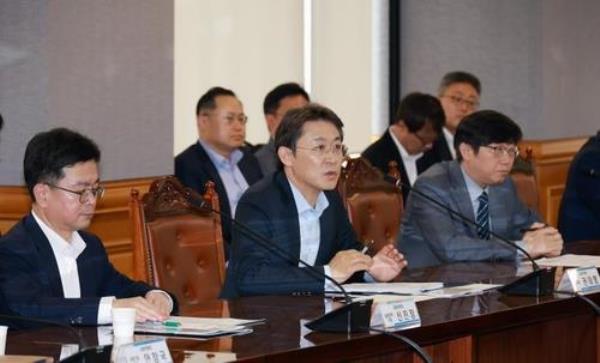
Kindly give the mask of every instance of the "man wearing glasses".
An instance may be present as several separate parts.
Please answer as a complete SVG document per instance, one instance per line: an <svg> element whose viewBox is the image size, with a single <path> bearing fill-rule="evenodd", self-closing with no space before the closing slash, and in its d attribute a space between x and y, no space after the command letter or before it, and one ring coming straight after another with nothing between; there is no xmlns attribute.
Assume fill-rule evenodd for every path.
<svg viewBox="0 0 600 363"><path fill-rule="evenodd" d="M441 131L444 121L444 112L440 103L435 97L421 93L413 93L406 96L401 102L397 111L396 120L379 140L370 145L361 155L386 175L389 171L389 164L391 160L397 163L401 177L401 181L404 186L412 185L419 174L426 170L433 163L432 159L423 157L423 153L431 148ZM409 188L403 188L403 195L405 203L409 192Z"/></svg>
<svg viewBox="0 0 600 363"><path fill-rule="evenodd" d="M219 197L220 211L226 215L233 216L239 199L246 189L262 177L261 169L258 162L250 150L243 147L245 136L247 117L244 113L242 103L231 90L219 87L212 87L199 100L196 107L196 121L199 137L198 141L190 146L175 158L175 176L185 185L203 194L206 182L211 181L215 183L217 193ZM228 255L231 236L231 225L228 218L222 218L222 228L226 254Z"/></svg>
<svg viewBox="0 0 600 363"><path fill-rule="evenodd" d="M432 149L426 153L426 158L430 158L435 162L456 159L456 153L453 146L454 135L458 126L462 119L478 109L481 92L481 84L478 78L472 74L461 71L454 71L446 74L441 81L438 90L438 97L444 110L446 121L442 133L433 145Z"/></svg>
<svg viewBox="0 0 600 363"><path fill-rule="evenodd" d="M362 247L356 238L339 195L335 190L340 173L345 150L343 143L342 122L334 112L324 107L310 104L287 112L275 135L275 148L282 164L279 171L266 177L248 189L239 202L235 219L279 247L280 253L262 245L246 232L236 227L233 231L233 240L227 275L222 297L229 298L252 295L321 294L325 291L337 290L334 285L297 262L301 259L341 284L353 278L361 279L366 271L371 278L380 281L389 281L399 274L406 264L403 258L391 244L384 247L372 257L360 251Z"/></svg>
<svg viewBox="0 0 600 363"><path fill-rule="evenodd" d="M518 256L516 250L495 239L491 232L519 244L534 258L559 255L562 249L563 239L557 230L540 222L539 217L523 205L517 195L509 174L518 151L517 144L522 136L519 126L506 116L494 111L478 111L466 117L458 126L454 141L458 160L441 162L433 166L418 178L408 199L399 239L399 248L408 258L413 268L460 261L513 260ZM448 208L474 221L476 225L469 224L452 215ZM446 209L423 197L417 191L426 195L444 205Z"/></svg>
<svg viewBox="0 0 600 363"><path fill-rule="evenodd" d="M145 283L135 282L120 273L110 264L101 241L95 236L83 231L88 227L93 216L98 198L102 197L104 190L99 183L98 165L100 152L96 144L85 136L63 128L37 134L27 145L24 160L24 176L28 191L32 199L32 211L0 239L0 290L8 310L1 313L55 321L65 324L90 325L110 323L112 307L130 307L136 309L138 321L152 320L159 321L166 319L173 309L173 300L166 292L154 289Z"/></svg>

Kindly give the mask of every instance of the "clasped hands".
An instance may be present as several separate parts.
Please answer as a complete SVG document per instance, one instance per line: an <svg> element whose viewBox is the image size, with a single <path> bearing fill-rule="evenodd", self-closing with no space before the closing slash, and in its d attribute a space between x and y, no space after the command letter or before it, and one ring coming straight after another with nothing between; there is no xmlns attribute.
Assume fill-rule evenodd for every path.
<svg viewBox="0 0 600 363"><path fill-rule="evenodd" d="M138 322L151 321L165 321L169 316L172 308L170 300L165 292L156 290L151 290L143 297L139 296L130 298L117 299L113 301L112 306L114 308L136 308L136 319Z"/></svg>
<svg viewBox="0 0 600 363"><path fill-rule="evenodd" d="M556 228L537 222L532 224L524 234L522 238L525 243L526 249L530 255L534 258L545 256L553 257L558 256L561 254L563 246L563 238Z"/></svg>
<svg viewBox="0 0 600 363"><path fill-rule="evenodd" d="M346 250L338 252L329 263L331 273L331 277L339 283L343 283L356 272L361 271L367 271L375 280L383 282L390 281L398 275L407 264L404 258L393 245L389 244L379 250L377 254L371 257L356 250Z"/></svg>

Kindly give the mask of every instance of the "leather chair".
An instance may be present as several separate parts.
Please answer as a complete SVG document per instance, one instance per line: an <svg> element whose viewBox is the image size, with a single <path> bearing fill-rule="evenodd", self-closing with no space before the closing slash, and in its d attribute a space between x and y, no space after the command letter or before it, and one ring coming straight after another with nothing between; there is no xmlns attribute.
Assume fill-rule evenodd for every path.
<svg viewBox="0 0 600 363"><path fill-rule="evenodd" d="M359 240L370 245L372 254L388 243L395 244L403 213L403 203L401 191L392 183L385 179L384 175L364 158L360 157L346 159L338 184L338 188L348 212L350 220Z"/></svg>
<svg viewBox="0 0 600 363"><path fill-rule="evenodd" d="M510 175L520 199L528 208L538 212L539 210L539 195L536 177L535 173L535 169L532 158L532 151L529 147L523 157L519 156L515 161Z"/></svg>
<svg viewBox="0 0 600 363"><path fill-rule="evenodd" d="M134 277L171 292L178 298L180 306L218 298L225 278L225 265L223 241L219 215L199 206L202 200L216 210L219 208L218 197L212 182L206 183L206 192L202 197L191 189L183 187L175 177L170 176L153 181L148 193L140 199L139 192L135 189L131 191L130 213L133 229L133 245ZM198 202L193 204L189 201L194 200Z"/></svg>

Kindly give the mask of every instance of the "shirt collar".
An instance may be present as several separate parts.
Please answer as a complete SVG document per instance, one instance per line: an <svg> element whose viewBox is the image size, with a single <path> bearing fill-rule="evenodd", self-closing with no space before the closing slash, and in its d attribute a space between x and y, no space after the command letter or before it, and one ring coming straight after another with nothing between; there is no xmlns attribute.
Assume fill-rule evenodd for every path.
<svg viewBox="0 0 600 363"><path fill-rule="evenodd" d="M297 210L299 216L306 212L310 211L316 213L320 217L323 212L329 205L329 203L323 191L320 192L317 198L316 204L314 208L311 206L301 193L295 186L295 185L288 180L290 185L295 202Z"/></svg>
<svg viewBox="0 0 600 363"><path fill-rule="evenodd" d="M220 167L230 167L235 165L243 158L243 154L240 149L236 149L231 153L229 159L220 154L213 148L208 144L200 139L198 141L201 146L205 149L209 157L215 166Z"/></svg>
<svg viewBox="0 0 600 363"><path fill-rule="evenodd" d="M51 245L52 250L57 254L64 255L69 255L76 257L80 255L87 246L77 231L72 233L70 242L64 239L49 226L40 218L36 214L32 209L32 215Z"/></svg>
<svg viewBox="0 0 600 363"><path fill-rule="evenodd" d="M420 158L423 154L422 152L414 155L410 155L399 141L391 130L389 130L389 133L397 148L403 160L415 160L415 161Z"/></svg>
<svg viewBox="0 0 600 363"><path fill-rule="evenodd" d="M478 184L467 174L462 166L461 167L461 171L463 175L467 189L468 192L472 203L477 202L479 197L482 193L484 191L488 192L488 187L483 188Z"/></svg>

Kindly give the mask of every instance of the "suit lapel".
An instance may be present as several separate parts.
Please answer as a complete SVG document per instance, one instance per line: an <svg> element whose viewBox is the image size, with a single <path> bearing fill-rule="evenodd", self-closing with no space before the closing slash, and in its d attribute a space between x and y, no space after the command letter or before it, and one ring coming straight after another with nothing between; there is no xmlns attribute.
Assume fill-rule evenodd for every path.
<svg viewBox="0 0 600 363"><path fill-rule="evenodd" d="M280 234L287 237L287 241L273 241L276 243L289 243L290 252L296 259L300 259L300 230L298 218L297 207L288 180L284 173L281 171L275 174L276 182L281 192L282 204L286 207L282 209L284 215L280 216L283 222L281 227L285 230Z"/></svg>
<svg viewBox="0 0 600 363"><path fill-rule="evenodd" d="M202 146L198 141L195 145L197 153L199 160L198 167L202 168L209 177L215 184L216 189L218 196L227 196L226 190L217 170L212 161ZM231 215L231 211L229 206L229 202L227 198L219 198L219 202L221 211L227 215ZM204 191L205 186L203 185L198 187Z"/></svg>
<svg viewBox="0 0 600 363"><path fill-rule="evenodd" d="M455 205L450 207L453 208L458 212L472 221L475 221L475 215L464 177L461 170L460 165L457 161L451 161L449 164L449 176L451 188L451 192L450 195ZM477 234L475 226L469 223L465 223L463 222L470 231L472 236L476 236Z"/></svg>
<svg viewBox="0 0 600 363"><path fill-rule="evenodd" d="M64 295L62 285L62 283L55 256L48 240L35 220L33 216L30 214L25 217L25 224L28 236L36 247L38 254L39 266L46 266L47 274L41 274L47 276L48 280L48 286L52 295L63 297Z"/></svg>

